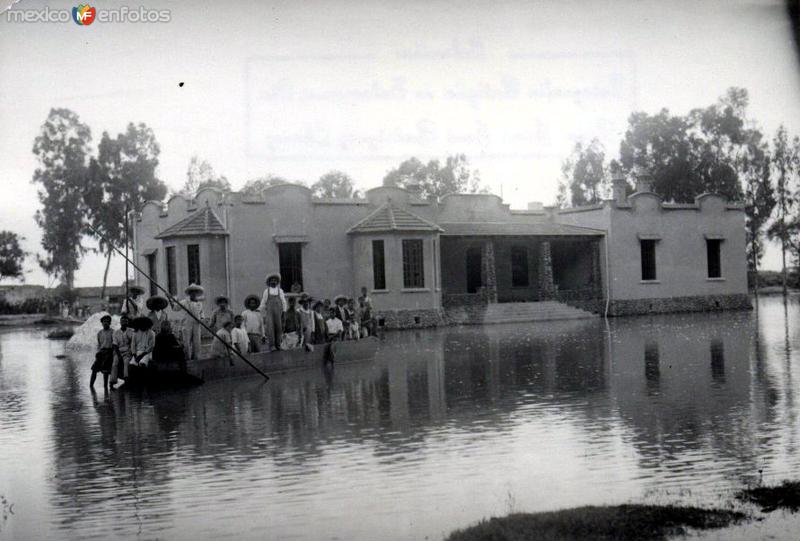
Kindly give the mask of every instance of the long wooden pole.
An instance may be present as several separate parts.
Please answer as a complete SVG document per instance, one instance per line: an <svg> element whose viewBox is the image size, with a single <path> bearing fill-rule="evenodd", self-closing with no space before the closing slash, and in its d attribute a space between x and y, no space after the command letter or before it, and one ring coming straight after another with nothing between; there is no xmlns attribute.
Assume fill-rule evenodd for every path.
<svg viewBox="0 0 800 541"><path fill-rule="evenodd" d="M218 340L231 352L237 356L255 371L269 381L269 376L251 362L235 348L227 343L214 333L213 329L206 324L179 301L155 280L141 269L124 253L104 236L90 225L90 229L101 238L119 254L137 271L164 293L171 303L176 303L193 319L211 333L214 338Z"/></svg>

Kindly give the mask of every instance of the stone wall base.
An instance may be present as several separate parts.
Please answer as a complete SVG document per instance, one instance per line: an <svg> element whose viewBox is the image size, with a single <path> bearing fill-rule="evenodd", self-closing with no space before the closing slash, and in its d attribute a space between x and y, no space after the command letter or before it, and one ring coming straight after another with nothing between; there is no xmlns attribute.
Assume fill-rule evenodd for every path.
<svg viewBox="0 0 800 541"><path fill-rule="evenodd" d="M612 300L609 305L609 316L622 316L661 313L680 312L694 312L732 310L747 310L752 309L752 304L748 294L730 294L728 295L715 295L625 300Z"/></svg>
<svg viewBox="0 0 800 541"><path fill-rule="evenodd" d="M444 319L442 311L437 309L422 309L418 310L398 310L376 311L375 317L378 322L379 328L386 329L400 329L419 328L436 327L444 324ZM384 323L381 327L381 321Z"/></svg>

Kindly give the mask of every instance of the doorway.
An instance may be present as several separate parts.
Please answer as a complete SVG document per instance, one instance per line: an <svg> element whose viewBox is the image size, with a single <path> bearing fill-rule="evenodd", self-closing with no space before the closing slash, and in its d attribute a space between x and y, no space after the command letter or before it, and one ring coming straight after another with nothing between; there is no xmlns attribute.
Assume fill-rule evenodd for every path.
<svg viewBox="0 0 800 541"><path fill-rule="evenodd" d="M467 293L477 293L482 284L482 260L481 249L478 247L472 247L467 249L466 256L466 275Z"/></svg>

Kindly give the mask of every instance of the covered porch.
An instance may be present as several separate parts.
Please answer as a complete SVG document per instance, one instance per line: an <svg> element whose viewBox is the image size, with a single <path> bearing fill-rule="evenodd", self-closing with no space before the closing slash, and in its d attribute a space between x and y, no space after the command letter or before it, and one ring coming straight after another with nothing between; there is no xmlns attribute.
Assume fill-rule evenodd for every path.
<svg viewBox="0 0 800 541"><path fill-rule="evenodd" d="M501 303L549 301L556 300L570 304L603 299L602 232L557 224L535 224L540 231L533 230L530 224L479 224L443 224L445 232L441 234L441 267L442 303L444 308L462 306Z"/></svg>

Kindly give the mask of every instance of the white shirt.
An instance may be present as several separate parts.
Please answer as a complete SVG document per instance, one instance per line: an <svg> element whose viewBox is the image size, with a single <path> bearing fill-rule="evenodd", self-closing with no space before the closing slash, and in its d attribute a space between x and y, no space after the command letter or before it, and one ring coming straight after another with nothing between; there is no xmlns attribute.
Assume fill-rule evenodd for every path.
<svg viewBox="0 0 800 541"><path fill-rule="evenodd" d="M328 334L336 334L343 331L343 326L342 321L338 318L332 318L326 320L327 330Z"/></svg>
<svg viewBox="0 0 800 541"><path fill-rule="evenodd" d="M263 337L265 335L262 317L260 312L248 309L242 311L243 325L246 334L256 334Z"/></svg>
<svg viewBox="0 0 800 541"><path fill-rule="evenodd" d="M261 304L259 308L262 311L266 309L267 301L269 296L276 296L280 298L282 303L284 313L288 308L288 304L283 290L278 286L276 287L267 287L263 292Z"/></svg>
<svg viewBox="0 0 800 541"><path fill-rule="evenodd" d="M232 333L232 341L234 345L238 347L238 350L242 353L248 352L249 346L249 338L245 329L243 328L233 328Z"/></svg>

